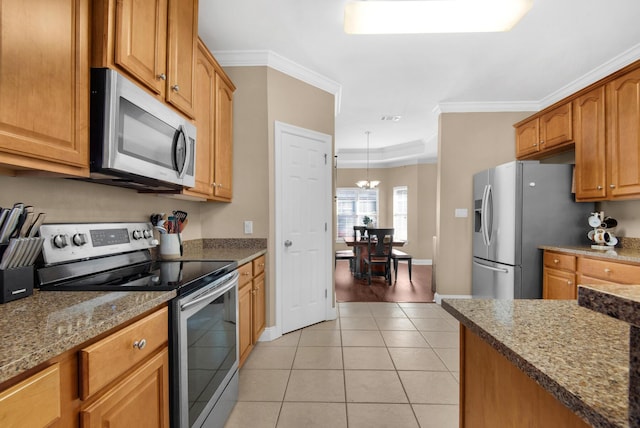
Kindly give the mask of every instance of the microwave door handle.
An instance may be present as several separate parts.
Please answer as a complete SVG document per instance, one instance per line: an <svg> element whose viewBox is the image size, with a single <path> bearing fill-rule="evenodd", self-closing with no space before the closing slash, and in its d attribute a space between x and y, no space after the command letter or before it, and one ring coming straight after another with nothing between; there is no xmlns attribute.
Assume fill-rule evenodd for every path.
<svg viewBox="0 0 640 428"><path fill-rule="evenodd" d="M191 146L189 143L189 137L186 128L181 124L176 131L175 138L176 142L174 145L174 151L173 155L175 168L179 175L179 178L183 178L186 173L189 160L191 156ZM180 165L178 162L178 153L180 149L179 141L181 134L184 139L185 145L185 150L184 160Z"/></svg>

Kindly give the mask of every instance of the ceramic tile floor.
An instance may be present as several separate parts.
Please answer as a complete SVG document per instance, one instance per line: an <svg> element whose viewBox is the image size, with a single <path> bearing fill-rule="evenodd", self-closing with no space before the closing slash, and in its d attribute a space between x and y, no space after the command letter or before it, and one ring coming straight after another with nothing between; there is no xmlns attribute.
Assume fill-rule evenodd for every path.
<svg viewBox="0 0 640 428"><path fill-rule="evenodd" d="M240 371L239 400L224 428L419 428L441 428L458 427L459 355L459 323L436 303L377 303L338 303L338 320L320 323L285 335L275 341L258 343Z"/></svg>

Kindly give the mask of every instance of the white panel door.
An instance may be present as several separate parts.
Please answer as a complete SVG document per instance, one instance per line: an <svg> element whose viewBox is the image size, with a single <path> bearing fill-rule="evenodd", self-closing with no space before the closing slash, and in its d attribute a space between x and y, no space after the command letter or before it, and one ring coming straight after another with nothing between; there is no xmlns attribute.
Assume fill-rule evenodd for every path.
<svg viewBox="0 0 640 428"><path fill-rule="evenodd" d="M281 298L282 333L286 333L327 319L329 300L332 295L331 212L332 203L331 198L331 136L276 122L276 255L281 262L276 261L276 276Z"/></svg>

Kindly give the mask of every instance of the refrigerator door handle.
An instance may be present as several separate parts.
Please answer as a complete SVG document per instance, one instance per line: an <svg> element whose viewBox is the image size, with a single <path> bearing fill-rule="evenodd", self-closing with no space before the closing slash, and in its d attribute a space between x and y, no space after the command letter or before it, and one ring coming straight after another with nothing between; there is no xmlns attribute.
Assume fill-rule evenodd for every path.
<svg viewBox="0 0 640 428"><path fill-rule="evenodd" d="M487 214L487 203L488 185L484 185L482 200L481 217L481 235L485 246L489 246L489 242L487 236L487 226L486 222Z"/></svg>
<svg viewBox="0 0 640 428"><path fill-rule="evenodd" d="M486 206L487 206L486 213L487 214L485 217L487 226L486 231L487 241L487 245L491 245L491 238L493 234L493 193L491 185L487 185L487 189Z"/></svg>
<svg viewBox="0 0 640 428"><path fill-rule="evenodd" d="M504 268L497 268L485 265L475 261L473 261L474 264L480 267L493 271L503 273L509 273L509 270Z"/></svg>

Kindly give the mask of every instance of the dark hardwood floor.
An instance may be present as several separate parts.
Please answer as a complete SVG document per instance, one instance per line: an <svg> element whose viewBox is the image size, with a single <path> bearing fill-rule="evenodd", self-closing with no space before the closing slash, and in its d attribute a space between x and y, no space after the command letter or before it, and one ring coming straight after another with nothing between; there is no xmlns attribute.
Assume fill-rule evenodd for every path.
<svg viewBox="0 0 640 428"><path fill-rule="evenodd" d="M357 279L350 273L348 261L338 261L335 273L336 298L338 302L433 302L435 296L431 290L431 265L412 265L412 282L409 281L407 263L399 263L397 282L390 286L385 282L383 277L373 277L371 286L367 284L367 279Z"/></svg>

